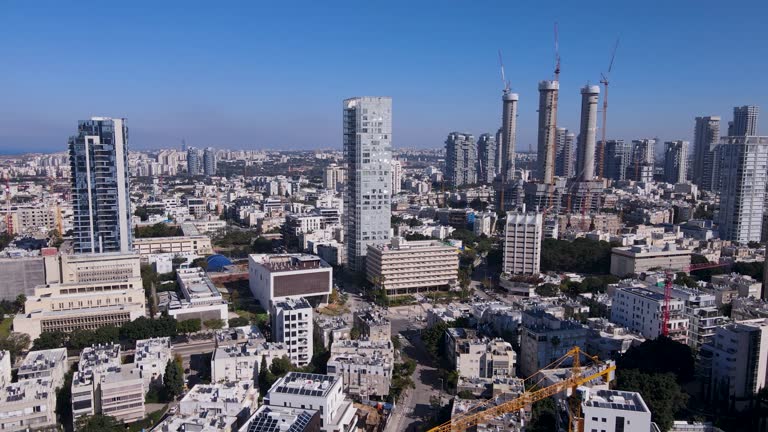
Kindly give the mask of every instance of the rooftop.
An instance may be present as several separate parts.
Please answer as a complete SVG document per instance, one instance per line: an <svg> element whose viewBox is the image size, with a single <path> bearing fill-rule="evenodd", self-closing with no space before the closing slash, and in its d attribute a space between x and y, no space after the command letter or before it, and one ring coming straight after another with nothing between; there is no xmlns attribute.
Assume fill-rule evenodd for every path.
<svg viewBox="0 0 768 432"><path fill-rule="evenodd" d="M291 372L280 379L270 388L269 393L273 392L286 394L317 397L326 397L334 383L341 378L327 375L295 372Z"/></svg>
<svg viewBox="0 0 768 432"><path fill-rule="evenodd" d="M303 270L311 270L323 268L330 268L330 266L318 256L309 254L253 254L249 256L254 262L262 266L271 272L283 272Z"/></svg>
<svg viewBox="0 0 768 432"><path fill-rule="evenodd" d="M264 406L260 407L257 411L248 421L247 432L283 432L304 431L307 426L317 412L318 411L305 409L288 407L270 406Z"/></svg>
<svg viewBox="0 0 768 432"><path fill-rule="evenodd" d="M24 375L35 372L51 369L62 362L66 362L67 356L66 348L59 348L57 349L53 349L29 352L22 362L18 372L20 375ZM1 358L4 351L0 351L0 358Z"/></svg>
<svg viewBox="0 0 768 432"><path fill-rule="evenodd" d="M306 299L302 297L303 298L294 299L290 298L285 300L279 301L275 303L275 307L281 309L289 311L292 310L308 309L312 309L312 307Z"/></svg>
<svg viewBox="0 0 768 432"><path fill-rule="evenodd" d="M593 392L590 391L588 398L583 402L584 406L590 407L607 408L619 410L645 412L649 412L648 408L638 392L628 392L613 390L598 390Z"/></svg>

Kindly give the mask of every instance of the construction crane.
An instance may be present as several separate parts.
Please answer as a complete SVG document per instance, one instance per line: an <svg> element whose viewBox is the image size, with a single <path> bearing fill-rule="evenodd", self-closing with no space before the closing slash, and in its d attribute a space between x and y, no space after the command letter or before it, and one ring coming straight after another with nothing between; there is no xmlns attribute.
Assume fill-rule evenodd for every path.
<svg viewBox="0 0 768 432"><path fill-rule="evenodd" d="M582 351L579 347L573 347L565 355L552 364L561 363L567 359L571 359L573 363L571 376L554 384L535 390L528 390L518 397L514 399L495 406L489 406L491 401L479 404L465 414L456 417L445 423L429 430L429 432L463 432L475 426L488 419L509 413L518 411L537 402L569 389L575 392L579 386L599 378L603 378L607 382L611 381L616 368L614 364L601 364L596 357L590 356ZM602 367L597 372L585 375L580 363L581 354ZM580 431L581 421L578 415L568 414L571 419L570 431Z"/></svg>
<svg viewBox="0 0 768 432"><path fill-rule="evenodd" d="M559 43L558 24L556 21L554 24L554 31L555 53L555 61L554 80L559 82L560 66Z"/></svg>
<svg viewBox="0 0 768 432"><path fill-rule="evenodd" d="M499 159L502 162L500 167L501 177L500 206L502 211L505 211L505 192L507 181L508 162L504 157L503 150ZM503 61L502 52L499 48L498 53L501 77L503 88L503 95L507 95L510 90L509 82L505 76L505 71ZM497 153L503 149L503 142L497 142ZM502 123L504 119L504 110L507 108L503 105ZM504 139L503 133L502 132L500 141ZM504 130L504 125L502 125L502 130Z"/></svg>
<svg viewBox="0 0 768 432"><path fill-rule="evenodd" d="M601 78L600 82L604 87L602 118L602 143L598 161L599 167L599 177L601 180L604 176L604 165L605 149L607 137L607 121L608 99L608 92L609 78L615 58L616 51L619 44L619 38L617 38L612 51L608 68L606 73L601 73Z"/></svg>
<svg viewBox="0 0 768 432"><path fill-rule="evenodd" d="M708 263L692 264L681 269L673 269L669 268L665 269L664 303L664 307L662 317L662 334L665 336L669 336L670 304L672 294L672 290L676 271L690 272L697 270L721 267L729 265L728 263Z"/></svg>

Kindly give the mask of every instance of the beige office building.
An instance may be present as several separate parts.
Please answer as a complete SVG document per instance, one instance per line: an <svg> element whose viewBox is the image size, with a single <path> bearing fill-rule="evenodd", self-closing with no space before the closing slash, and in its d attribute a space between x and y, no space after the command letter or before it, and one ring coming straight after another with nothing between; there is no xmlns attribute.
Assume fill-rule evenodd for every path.
<svg viewBox="0 0 768 432"><path fill-rule="evenodd" d="M369 281L384 288L389 296L403 295L436 290L447 290L456 286L458 275L458 251L454 246L448 245L436 240L408 241L402 238L396 237L387 245L369 245L366 258L367 276Z"/></svg>
<svg viewBox="0 0 768 432"><path fill-rule="evenodd" d="M24 313L17 314L14 319L14 331L28 333L33 340L43 332L57 331L70 332L77 329L94 329L109 325L117 326L146 315L146 303L140 271L139 254L106 253L104 254L60 255L45 257L46 284L34 287L34 295L27 297L24 307Z"/></svg>
<svg viewBox="0 0 768 432"><path fill-rule="evenodd" d="M623 277L634 274L638 275L653 269L680 271L687 271L691 263L691 251L686 249L677 249L674 244L669 243L663 247L647 246L618 247L612 249L611 262L611 266L610 270L611 274L619 277Z"/></svg>
<svg viewBox="0 0 768 432"><path fill-rule="evenodd" d="M192 236L163 237L151 238L137 238L133 239L133 249L140 254L142 259L146 259L148 255L158 253L193 253L197 255L207 255L213 253L213 251L210 238L204 235L196 235Z"/></svg>

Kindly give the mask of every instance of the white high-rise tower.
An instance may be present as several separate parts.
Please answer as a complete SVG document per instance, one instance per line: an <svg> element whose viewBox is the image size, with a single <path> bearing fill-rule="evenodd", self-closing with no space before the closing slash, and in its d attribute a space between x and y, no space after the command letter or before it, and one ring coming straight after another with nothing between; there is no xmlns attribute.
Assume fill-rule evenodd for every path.
<svg viewBox="0 0 768 432"><path fill-rule="evenodd" d="M344 160L347 171L347 182L344 201L348 262L349 267L355 271L365 271L364 260L368 245L387 244L390 237L390 210L392 187L391 163L392 101L390 97L357 97L343 100L343 140Z"/></svg>

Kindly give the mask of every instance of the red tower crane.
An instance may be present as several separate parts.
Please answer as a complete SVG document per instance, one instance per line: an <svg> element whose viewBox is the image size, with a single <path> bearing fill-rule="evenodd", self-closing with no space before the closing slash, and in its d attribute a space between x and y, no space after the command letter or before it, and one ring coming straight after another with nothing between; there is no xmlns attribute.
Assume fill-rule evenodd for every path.
<svg viewBox="0 0 768 432"><path fill-rule="evenodd" d="M662 319L662 333L665 337L669 335L669 331L668 327L670 318L670 304L673 284L675 273L675 269L665 269L665 278L664 305ZM727 263L709 263L692 264L677 271L689 272L697 270L721 267L729 265Z"/></svg>

